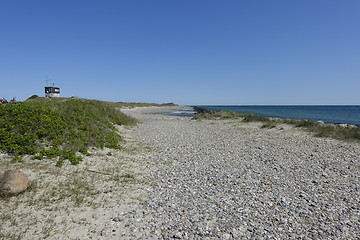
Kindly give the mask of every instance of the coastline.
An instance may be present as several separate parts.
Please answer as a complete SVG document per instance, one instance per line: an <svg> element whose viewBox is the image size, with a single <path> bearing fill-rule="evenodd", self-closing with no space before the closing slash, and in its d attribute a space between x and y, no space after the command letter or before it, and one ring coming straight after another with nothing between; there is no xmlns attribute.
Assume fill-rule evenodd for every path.
<svg viewBox="0 0 360 240"><path fill-rule="evenodd" d="M245 123L238 120L193 120L180 114L189 111L192 107L172 106L168 107L146 107L120 110L125 113L143 122L134 128L119 128L126 141L123 150L92 150L93 156L85 157L81 165L56 168L51 161L27 160L23 163L13 163L4 155L0 156L6 164L0 167L26 167L25 171L36 185L27 192L3 202L2 214L10 219L4 219L0 233L17 233L20 239L170 239L262 239L266 238L291 239L299 238L310 239L355 239L360 235L359 216L359 192L360 144L325 138L319 138L286 124L270 129L261 128L261 124L255 122ZM66 182L74 183L71 177L76 177L92 187L83 192L85 200L78 206L71 196L61 195ZM46 196L50 189L55 189L52 196ZM166 115L174 113L179 115Z"/></svg>
<svg viewBox="0 0 360 240"><path fill-rule="evenodd" d="M279 119L306 120L316 122L322 122L326 124L344 125L350 125L360 127L360 115L358 114L360 110L360 106L356 105L253 105L215 105L211 105L207 106L203 105L204 106L193 106L199 113L217 111L230 111L238 113L246 113L253 114L264 117ZM349 119L349 114L353 115Z"/></svg>

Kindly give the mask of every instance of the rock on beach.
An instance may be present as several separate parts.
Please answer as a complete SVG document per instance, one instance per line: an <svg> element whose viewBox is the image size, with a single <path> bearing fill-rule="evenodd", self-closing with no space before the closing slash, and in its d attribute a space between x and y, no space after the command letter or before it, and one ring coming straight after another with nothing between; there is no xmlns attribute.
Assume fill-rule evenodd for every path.
<svg viewBox="0 0 360 240"><path fill-rule="evenodd" d="M21 171L17 169L12 169L14 170L8 170L4 172L3 176L0 176L0 195L16 195L26 190L29 186L29 180L27 175Z"/></svg>

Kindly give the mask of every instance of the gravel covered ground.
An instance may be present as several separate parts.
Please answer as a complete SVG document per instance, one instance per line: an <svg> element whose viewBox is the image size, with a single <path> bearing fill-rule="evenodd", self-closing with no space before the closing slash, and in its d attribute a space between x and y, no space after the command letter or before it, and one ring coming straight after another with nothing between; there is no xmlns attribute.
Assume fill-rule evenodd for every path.
<svg viewBox="0 0 360 240"><path fill-rule="evenodd" d="M104 149L91 149L91 156L84 156L84 161L75 166L66 163L62 168L55 167L55 160L31 160L29 155L22 162L13 162L11 156L0 152L0 173L11 168L20 169L29 176L31 187L22 194L12 197L0 197L0 239L47 239L54 240L71 239L92 240L125 239L320 239L360 239L360 193L359 189L360 163L360 144L314 137L302 130L288 125L280 125L272 129L261 128L261 123L243 123L239 120L191 120L191 107L148 107L121 110L143 122L134 128L117 128L125 140L122 150Z"/></svg>
<svg viewBox="0 0 360 240"><path fill-rule="evenodd" d="M360 167L360 144L343 142L324 138L316 138L301 130L285 125L270 129L260 128L261 124L251 123L242 123L237 120L199 121L184 117L168 116L159 113L171 112L182 108L151 108L124 109L126 113L144 122L131 132L135 139L155 149L147 156L152 165L150 173L151 185L147 190L148 200L136 210L116 216L104 228L109 234L117 228L129 228L121 237L127 238L158 239L336 239L359 239L360 233L359 173Z"/></svg>

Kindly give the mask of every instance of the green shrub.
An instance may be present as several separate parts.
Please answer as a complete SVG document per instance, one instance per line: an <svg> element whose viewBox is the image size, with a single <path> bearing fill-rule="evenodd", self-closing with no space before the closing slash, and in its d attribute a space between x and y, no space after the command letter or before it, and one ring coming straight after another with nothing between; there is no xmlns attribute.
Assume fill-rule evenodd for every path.
<svg viewBox="0 0 360 240"><path fill-rule="evenodd" d="M134 125L138 121L123 114L114 108L103 102L86 100L53 99L35 98L30 101L19 103L0 105L0 150L16 155L21 155L28 154L32 155L37 154L34 158L41 159L45 157L52 158L58 156L63 159L69 159L71 163L76 164L82 159L78 156L76 156L76 152L80 152L86 155L88 147L97 147L101 148L106 147L120 149L121 136L117 133L114 125Z"/></svg>

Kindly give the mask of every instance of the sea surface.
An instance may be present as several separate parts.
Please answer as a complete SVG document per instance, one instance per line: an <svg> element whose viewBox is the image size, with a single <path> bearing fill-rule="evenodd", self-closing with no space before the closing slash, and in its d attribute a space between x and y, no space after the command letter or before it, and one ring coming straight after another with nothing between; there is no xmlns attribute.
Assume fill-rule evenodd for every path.
<svg viewBox="0 0 360 240"><path fill-rule="evenodd" d="M208 110L219 110L232 111L241 113L245 112L247 113L251 113L262 116L280 118L288 118L300 120L306 119L316 121L322 121L326 123L343 124L351 124L355 125L360 126L360 106L350 105L338 105L334 106L324 105L318 106L310 105L301 106L297 105L293 106L267 106L269 105L263 106L258 105L252 106L232 106L228 105L222 106L215 106L213 105L209 106L204 105L200 106L195 106Z"/></svg>

